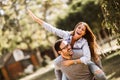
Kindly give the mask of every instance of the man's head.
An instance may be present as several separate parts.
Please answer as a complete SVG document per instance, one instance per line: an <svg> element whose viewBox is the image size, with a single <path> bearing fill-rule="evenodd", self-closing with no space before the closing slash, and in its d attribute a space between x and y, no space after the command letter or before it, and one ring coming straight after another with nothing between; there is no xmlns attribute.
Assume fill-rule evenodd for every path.
<svg viewBox="0 0 120 80"><path fill-rule="evenodd" d="M73 54L70 44L68 44L68 42L62 39L61 39L57 41L56 42L54 46L55 49L57 53L61 55L63 57L68 59L71 58L72 54Z"/></svg>

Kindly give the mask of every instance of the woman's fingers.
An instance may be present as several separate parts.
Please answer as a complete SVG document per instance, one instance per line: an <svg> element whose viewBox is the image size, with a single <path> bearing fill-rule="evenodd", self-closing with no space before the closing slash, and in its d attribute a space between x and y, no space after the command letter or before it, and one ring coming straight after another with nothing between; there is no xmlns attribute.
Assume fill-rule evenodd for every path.
<svg viewBox="0 0 120 80"><path fill-rule="evenodd" d="M33 14L31 10L27 9L28 13L32 18L33 20L40 24L44 23L43 22L43 21Z"/></svg>
<svg viewBox="0 0 120 80"><path fill-rule="evenodd" d="M27 9L28 13L32 18L34 20L38 19L37 18L29 9Z"/></svg>

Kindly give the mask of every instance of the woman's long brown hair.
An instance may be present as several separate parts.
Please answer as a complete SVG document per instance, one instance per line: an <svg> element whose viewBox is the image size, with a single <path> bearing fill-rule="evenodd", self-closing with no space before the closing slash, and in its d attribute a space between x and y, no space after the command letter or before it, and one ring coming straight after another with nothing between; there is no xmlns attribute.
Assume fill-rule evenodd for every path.
<svg viewBox="0 0 120 80"><path fill-rule="evenodd" d="M89 47L90 47L91 56L94 61L95 61L96 63L99 58L97 51L99 50L96 50L100 48L99 47L96 41L96 37L95 36L90 28L87 23L83 22L79 22L75 27L73 33L72 31L72 35L74 35L76 28L80 25L82 25L86 27L86 33L83 37L86 39L87 39Z"/></svg>

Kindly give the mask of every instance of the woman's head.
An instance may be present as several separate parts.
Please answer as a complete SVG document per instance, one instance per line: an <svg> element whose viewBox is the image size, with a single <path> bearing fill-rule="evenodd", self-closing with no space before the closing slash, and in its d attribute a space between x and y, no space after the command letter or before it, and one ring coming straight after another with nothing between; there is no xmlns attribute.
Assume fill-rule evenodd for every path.
<svg viewBox="0 0 120 80"><path fill-rule="evenodd" d="M87 23L83 22L79 22L75 27L73 33L72 32L73 36L74 36L78 39L77 40L82 37L83 37L92 42L94 42L95 38L95 37L92 31L88 25Z"/></svg>

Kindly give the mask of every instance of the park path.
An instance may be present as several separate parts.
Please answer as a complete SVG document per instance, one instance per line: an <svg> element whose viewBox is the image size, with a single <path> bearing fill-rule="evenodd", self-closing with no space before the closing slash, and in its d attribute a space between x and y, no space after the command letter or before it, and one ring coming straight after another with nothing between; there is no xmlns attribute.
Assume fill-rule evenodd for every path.
<svg viewBox="0 0 120 80"><path fill-rule="evenodd" d="M29 75L19 79L20 80L55 80L54 69L53 61L50 61L52 62L48 62L50 63L45 67L39 69L33 73Z"/></svg>

